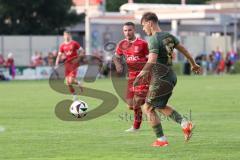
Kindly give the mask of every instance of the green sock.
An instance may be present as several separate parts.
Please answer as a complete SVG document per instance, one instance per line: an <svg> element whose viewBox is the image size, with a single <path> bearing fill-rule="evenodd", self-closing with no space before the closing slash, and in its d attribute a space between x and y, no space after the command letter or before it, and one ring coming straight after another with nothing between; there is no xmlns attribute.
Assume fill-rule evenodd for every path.
<svg viewBox="0 0 240 160"><path fill-rule="evenodd" d="M157 138L161 138L160 137L164 136L161 123L158 124L152 127L154 132L155 133Z"/></svg>
<svg viewBox="0 0 240 160"><path fill-rule="evenodd" d="M181 124L181 123L183 119L183 118L177 111L173 110L172 114L168 116L171 118L171 119L180 124Z"/></svg>

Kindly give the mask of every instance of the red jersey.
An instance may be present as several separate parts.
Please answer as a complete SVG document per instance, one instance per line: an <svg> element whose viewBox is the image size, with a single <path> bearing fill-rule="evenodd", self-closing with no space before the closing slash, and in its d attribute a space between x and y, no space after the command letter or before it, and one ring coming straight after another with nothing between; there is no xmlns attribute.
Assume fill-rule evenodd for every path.
<svg viewBox="0 0 240 160"><path fill-rule="evenodd" d="M73 40L72 40L68 43L62 43L60 46L59 51L64 54L64 55L66 58L66 60L64 64L65 64L65 76L68 77L76 77L77 75L77 68L79 67L79 63L78 62L74 63L71 62L73 59L78 57L78 53L77 52L80 47L80 44L77 42Z"/></svg>
<svg viewBox="0 0 240 160"><path fill-rule="evenodd" d="M62 43L60 46L59 51L63 53L64 53L65 57L66 57L66 61L68 62L72 60L72 59L77 57L78 56L78 52L77 52L80 47L80 44L77 42L73 40L72 40L68 43Z"/></svg>
<svg viewBox="0 0 240 160"><path fill-rule="evenodd" d="M126 39L119 42L116 49L116 55L123 56L126 58L126 62L128 67L128 84L127 88L128 88L126 95L127 100L128 99L132 99L133 98L135 94L141 97L145 98L147 94L148 88L148 83L141 84L135 87L133 87L133 83L136 77L142 69L146 63L148 59L147 56L149 52L148 51L148 46L147 42L139 38L135 38L137 39L132 42L130 42L127 40ZM143 103L145 102L143 101L142 101Z"/></svg>
<svg viewBox="0 0 240 160"><path fill-rule="evenodd" d="M147 61L148 49L148 45L146 41L139 38L135 38L137 39L131 42L125 39L119 42L116 49L116 55L123 56L121 55L125 56L127 65L128 67L129 77L132 78L137 76L138 74L142 69Z"/></svg>
<svg viewBox="0 0 240 160"><path fill-rule="evenodd" d="M6 62L6 66L9 67L14 65L14 59L12 58L8 58Z"/></svg>

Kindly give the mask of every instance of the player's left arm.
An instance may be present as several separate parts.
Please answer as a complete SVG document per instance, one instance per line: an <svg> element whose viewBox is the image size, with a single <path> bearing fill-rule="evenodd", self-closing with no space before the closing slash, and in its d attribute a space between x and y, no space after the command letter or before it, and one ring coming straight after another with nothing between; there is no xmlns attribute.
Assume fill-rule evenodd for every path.
<svg viewBox="0 0 240 160"><path fill-rule="evenodd" d="M192 56L191 56L189 52L183 45L179 43L179 44L174 47L185 56L190 63L192 67L192 71L193 71L198 74L202 72L201 67L197 64L196 63Z"/></svg>
<svg viewBox="0 0 240 160"><path fill-rule="evenodd" d="M75 48L77 52L77 57L74 58L72 62L73 63L78 63L80 60L80 58L85 56L85 52L83 48L82 48L78 42L75 42Z"/></svg>

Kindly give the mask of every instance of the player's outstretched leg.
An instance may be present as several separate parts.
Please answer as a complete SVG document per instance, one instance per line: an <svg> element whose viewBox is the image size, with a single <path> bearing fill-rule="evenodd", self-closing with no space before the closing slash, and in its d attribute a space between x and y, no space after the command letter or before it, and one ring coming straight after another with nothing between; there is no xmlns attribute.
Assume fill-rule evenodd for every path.
<svg viewBox="0 0 240 160"><path fill-rule="evenodd" d="M124 131L129 132L135 132L139 131L142 121L142 111L141 106L144 104L145 98L144 98L134 95L134 97L132 99L128 100L129 108L129 109L134 111L134 117L133 126L130 128Z"/></svg>
<svg viewBox="0 0 240 160"><path fill-rule="evenodd" d="M129 107L130 109L134 111L134 117L133 126L130 128L124 131L129 132L130 132L134 133L139 131L140 129L140 128L142 121L142 112L140 107L136 109L134 109L131 107Z"/></svg>
<svg viewBox="0 0 240 160"><path fill-rule="evenodd" d="M133 109L134 113L134 119L133 126L135 129L139 129L141 125L142 121L142 111L140 107L139 107L135 109Z"/></svg>
<svg viewBox="0 0 240 160"><path fill-rule="evenodd" d="M159 109L159 111L165 115L170 117L172 120L181 125L182 129L182 130L184 134L185 141L187 141L191 138L193 129L194 127L193 128L193 123L190 121L189 121L180 114L178 112L168 105L163 109Z"/></svg>
<svg viewBox="0 0 240 160"><path fill-rule="evenodd" d="M72 83L71 84L77 85L80 90L80 92L83 92L83 88L81 82L76 79L78 78L72 78L72 82L71 80Z"/></svg>
<svg viewBox="0 0 240 160"><path fill-rule="evenodd" d="M77 81L77 84L80 90L80 92L83 92L83 87L80 81Z"/></svg>
<svg viewBox="0 0 240 160"><path fill-rule="evenodd" d="M154 147L163 147L168 145L168 142L165 136L164 135L161 123L160 124L160 120L156 112L155 113L155 109L149 104L145 103L143 107L143 112L147 115L148 121L151 126L152 127L155 134L157 138L157 140L151 145Z"/></svg>
<svg viewBox="0 0 240 160"><path fill-rule="evenodd" d="M73 101L79 100L78 99L78 98L74 88L72 84L73 80L72 77L66 77L67 86L68 86L70 92L73 96Z"/></svg>
<svg viewBox="0 0 240 160"><path fill-rule="evenodd" d="M187 121L183 126L182 124L182 130L184 134L184 137L186 142L189 141L192 136L193 131L194 127L193 123L191 121Z"/></svg>
<svg viewBox="0 0 240 160"><path fill-rule="evenodd" d="M69 90L70 92L73 96L73 101L74 101L78 100L77 95L76 95L74 87L72 85L68 85Z"/></svg>

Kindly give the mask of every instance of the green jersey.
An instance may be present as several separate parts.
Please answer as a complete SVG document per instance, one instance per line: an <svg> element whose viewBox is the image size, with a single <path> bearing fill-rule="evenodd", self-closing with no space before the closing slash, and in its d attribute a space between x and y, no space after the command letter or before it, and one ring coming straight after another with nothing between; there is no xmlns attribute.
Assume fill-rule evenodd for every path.
<svg viewBox="0 0 240 160"><path fill-rule="evenodd" d="M148 43L149 45L149 53L154 53L158 54L157 63L163 64L166 65L172 65L172 54L175 47L179 44L179 40L174 36L171 34L167 32L158 32L154 35L149 37Z"/></svg>
<svg viewBox="0 0 240 160"><path fill-rule="evenodd" d="M154 107L161 108L165 108L167 104L169 98L171 97L172 91L177 82L177 78L175 73L173 71L170 66L172 65L172 54L174 49L179 43L178 39L169 33L165 32L158 32L154 34L156 35L150 36L148 43L149 47L149 53L154 53L158 55L157 59L157 63L153 66L151 79L148 96L147 97L147 103L151 104Z"/></svg>

